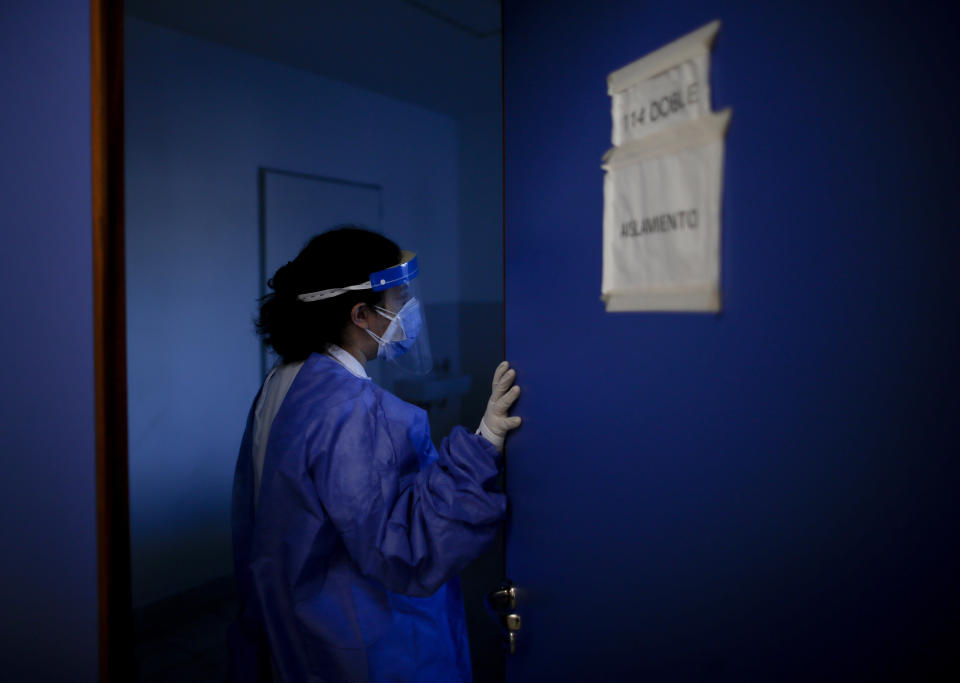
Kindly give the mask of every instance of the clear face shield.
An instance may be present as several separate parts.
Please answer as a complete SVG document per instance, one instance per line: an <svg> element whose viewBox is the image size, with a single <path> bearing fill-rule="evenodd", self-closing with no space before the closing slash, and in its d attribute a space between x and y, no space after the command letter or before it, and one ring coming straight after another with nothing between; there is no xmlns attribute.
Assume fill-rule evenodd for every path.
<svg viewBox="0 0 960 683"><path fill-rule="evenodd" d="M418 283L411 281L385 290L382 304L374 307L375 311L389 322L388 326L381 337L368 328L367 333L377 341L379 346L378 356L392 363L404 371L418 375L423 375L431 372L433 364L422 297Z"/></svg>
<svg viewBox="0 0 960 683"><path fill-rule="evenodd" d="M416 255L412 252L402 251L400 263L388 269L371 274L368 282L341 288L299 295L300 301L317 301L348 292L369 289L376 292L383 292L383 299L380 304L373 307L375 312L388 323L381 336L369 328L365 331L378 343L378 357L388 361L404 371L418 375L425 375L432 370L433 364L426 324L424 307L419 285L415 280L419 273Z"/></svg>

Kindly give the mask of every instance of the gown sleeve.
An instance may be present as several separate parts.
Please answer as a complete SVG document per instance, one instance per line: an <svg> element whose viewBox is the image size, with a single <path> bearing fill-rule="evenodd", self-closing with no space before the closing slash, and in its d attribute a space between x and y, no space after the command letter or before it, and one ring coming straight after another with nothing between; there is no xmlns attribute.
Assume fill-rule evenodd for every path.
<svg viewBox="0 0 960 683"><path fill-rule="evenodd" d="M425 412L406 404L410 411L397 416L389 405L378 404L348 406L318 450L322 453L312 474L318 497L350 554L362 573L381 582L391 591L413 596L429 596L489 547L506 512L506 496L498 490L496 481L502 457L486 439L457 426L443 442L438 452L433 445Z"/></svg>

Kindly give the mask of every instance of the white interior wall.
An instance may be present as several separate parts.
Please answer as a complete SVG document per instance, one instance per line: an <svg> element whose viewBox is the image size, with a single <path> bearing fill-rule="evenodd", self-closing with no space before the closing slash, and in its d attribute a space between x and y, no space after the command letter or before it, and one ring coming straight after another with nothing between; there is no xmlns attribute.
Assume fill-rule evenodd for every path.
<svg viewBox="0 0 960 683"><path fill-rule="evenodd" d="M499 97L490 110L459 118L459 198L460 252L459 271L463 301L501 305L503 299L503 262L502 228L503 220L502 125ZM488 64L486 68L499 68L499 64Z"/></svg>

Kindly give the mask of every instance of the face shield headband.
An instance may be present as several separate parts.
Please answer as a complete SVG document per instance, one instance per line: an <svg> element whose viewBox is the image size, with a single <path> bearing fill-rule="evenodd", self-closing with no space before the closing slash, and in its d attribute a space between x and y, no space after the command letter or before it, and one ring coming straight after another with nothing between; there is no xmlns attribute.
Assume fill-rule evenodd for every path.
<svg viewBox="0 0 960 683"><path fill-rule="evenodd" d="M310 302L319 301L335 297L353 291L371 290L375 292L383 291L398 286L410 283L419 273L419 269L416 254L405 250L401 252L401 261L398 265L371 274L368 281L361 283L340 288L327 289L298 295L297 300L304 302Z"/></svg>

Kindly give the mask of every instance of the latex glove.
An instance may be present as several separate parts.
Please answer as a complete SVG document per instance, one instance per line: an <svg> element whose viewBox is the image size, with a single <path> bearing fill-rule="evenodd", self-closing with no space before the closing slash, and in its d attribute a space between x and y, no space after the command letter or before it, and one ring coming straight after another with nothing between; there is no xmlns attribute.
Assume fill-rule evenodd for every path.
<svg viewBox="0 0 960 683"><path fill-rule="evenodd" d="M498 451L502 451L507 432L520 426L521 418L516 416L510 417L507 413L519 396L521 390L519 386L512 386L516 376L516 371L510 368L509 363L504 361L496 368L492 383L492 392L487 405L486 411L481 421L478 433L488 440Z"/></svg>

